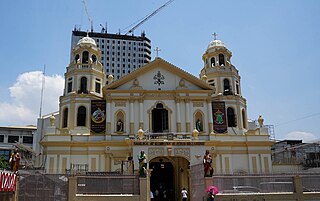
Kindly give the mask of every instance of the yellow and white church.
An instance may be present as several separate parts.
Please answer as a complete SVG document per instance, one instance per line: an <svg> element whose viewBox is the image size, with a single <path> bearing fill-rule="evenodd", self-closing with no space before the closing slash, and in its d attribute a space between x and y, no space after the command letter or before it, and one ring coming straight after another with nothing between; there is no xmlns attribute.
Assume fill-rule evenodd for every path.
<svg viewBox="0 0 320 201"><path fill-rule="evenodd" d="M213 160L212 166L214 174L253 173L268 173L272 172L271 153L270 147L274 143L269 137L268 130L261 121L259 127L253 122L248 121L246 99L242 96L240 78L237 68L231 62L232 54L220 40L215 39L210 42L202 58L204 65L199 74L200 79L191 74L161 58L157 57L153 61L114 82L112 75L106 75L100 62L100 50L93 39L87 36L81 39L71 53L73 58L65 72L65 86L63 94L59 100L59 111L46 116L38 120L37 138L41 145L35 149L44 157L38 160L39 164L43 163L47 173L64 173L68 170L95 172L115 172L124 170L137 172L139 167L138 156L143 149L147 155L148 169L153 169L151 176L151 186L157 186L156 182L162 182L166 185L178 191L184 187L190 188L190 181L191 167L203 163L204 153L208 150L212 156Z"/></svg>

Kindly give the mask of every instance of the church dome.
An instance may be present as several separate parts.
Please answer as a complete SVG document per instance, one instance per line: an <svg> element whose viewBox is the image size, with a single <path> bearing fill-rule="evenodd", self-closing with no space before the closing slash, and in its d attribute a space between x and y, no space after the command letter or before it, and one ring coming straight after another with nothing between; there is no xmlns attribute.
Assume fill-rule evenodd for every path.
<svg viewBox="0 0 320 201"><path fill-rule="evenodd" d="M221 41L216 39L212 41L209 43L207 50L208 49L214 47L225 47L225 44Z"/></svg>
<svg viewBox="0 0 320 201"><path fill-rule="evenodd" d="M78 41L77 45L87 45L85 44L96 46L96 44L95 40L89 37L90 36L85 36L87 37L84 37Z"/></svg>

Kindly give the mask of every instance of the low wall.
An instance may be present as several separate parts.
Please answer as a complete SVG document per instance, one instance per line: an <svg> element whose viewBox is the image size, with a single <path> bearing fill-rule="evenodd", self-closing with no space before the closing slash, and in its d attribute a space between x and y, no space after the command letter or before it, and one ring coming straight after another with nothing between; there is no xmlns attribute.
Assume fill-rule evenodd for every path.
<svg viewBox="0 0 320 201"><path fill-rule="evenodd" d="M309 193L303 193L303 195L300 195L296 193L281 193L267 194L263 193L257 194L220 194L216 195L215 200L216 201L319 201L320 199L320 193L316 192L311 192L313 193L307 192Z"/></svg>
<svg viewBox="0 0 320 201"><path fill-rule="evenodd" d="M76 195L76 198L75 196L74 200L79 201L90 201L94 200L95 201L140 201L140 196L138 195Z"/></svg>

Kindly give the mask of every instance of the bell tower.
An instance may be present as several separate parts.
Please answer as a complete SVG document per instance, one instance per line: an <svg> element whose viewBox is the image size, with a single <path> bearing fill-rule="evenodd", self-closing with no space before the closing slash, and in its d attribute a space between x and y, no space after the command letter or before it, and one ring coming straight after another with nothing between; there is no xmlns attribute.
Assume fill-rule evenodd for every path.
<svg viewBox="0 0 320 201"><path fill-rule="evenodd" d="M244 134L247 129L247 113L246 100L241 93L240 76L237 69L231 62L232 52L228 50L224 43L216 38L217 34L214 32L214 40L210 42L205 52L202 57L205 66L201 69L200 78L215 88L213 95L213 101L217 101L224 102L225 105L226 119L228 134Z"/></svg>
<svg viewBox="0 0 320 201"><path fill-rule="evenodd" d="M63 96L60 97L60 103L59 108L61 116L59 125L61 129L76 130L88 131L90 126L90 108L91 100L98 100L103 98L102 88L105 84L106 80L106 76L103 70L102 64L100 62L100 50L97 46L95 40L87 36L79 40L76 46L73 48L71 53L72 59L69 65L66 69L65 78L65 86Z"/></svg>

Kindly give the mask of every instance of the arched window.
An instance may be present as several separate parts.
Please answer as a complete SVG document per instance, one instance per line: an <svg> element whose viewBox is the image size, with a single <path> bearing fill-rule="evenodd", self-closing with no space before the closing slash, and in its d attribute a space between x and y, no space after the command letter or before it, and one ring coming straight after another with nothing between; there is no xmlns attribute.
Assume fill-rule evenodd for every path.
<svg viewBox="0 0 320 201"><path fill-rule="evenodd" d="M223 54L219 54L219 64L220 66L224 66L225 64L225 59Z"/></svg>
<svg viewBox="0 0 320 201"><path fill-rule="evenodd" d="M159 109L163 109L163 104L161 103L157 103L156 108Z"/></svg>
<svg viewBox="0 0 320 201"><path fill-rule="evenodd" d="M77 62L80 57L78 53L75 57L75 62Z"/></svg>
<svg viewBox="0 0 320 201"><path fill-rule="evenodd" d="M247 129L245 128L247 128L246 125L246 118L245 109L242 109L242 116L243 128Z"/></svg>
<svg viewBox="0 0 320 201"><path fill-rule="evenodd" d="M86 108L84 106L80 106L78 109L77 120L77 126L86 126Z"/></svg>
<svg viewBox="0 0 320 201"><path fill-rule="evenodd" d="M89 52L88 51L84 51L82 54L82 63L84 64L88 64L89 56Z"/></svg>
<svg viewBox="0 0 320 201"><path fill-rule="evenodd" d="M228 79L224 79L223 81L224 85L224 95L228 95L231 94L230 83Z"/></svg>
<svg viewBox="0 0 320 201"><path fill-rule="evenodd" d="M211 59L211 67L214 67L215 65L215 58L213 56Z"/></svg>
<svg viewBox="0 0 320 201"><path fill-rule="evenodd" d="M229 107L227 109L227 117L228 127L236 127L236 118L233 108Z"/></svg>
<svg viewBox="0 0 320 201"><path fill-rule="evenodd" d="M240 94L239 85L239 81L236 81L236 93L239 94Z"/></svg>
<svg viewBox="0 0 320 201"><path fill-rule="evenodd" d="M61 127L66 128L68 125L68 108L65 108L63 111L63 126Z"/></svg>
<svg viewBox="0 0 320 201"><path fill-rule="evenodd" d="M85 77L81 77L80 84L80 93L87 93L87 78Z"/></svg>

